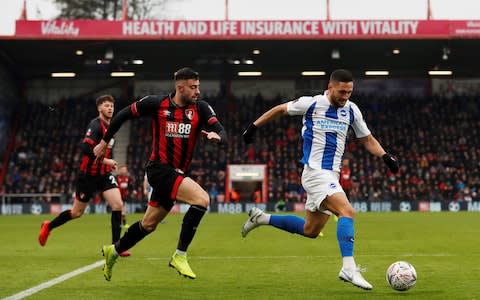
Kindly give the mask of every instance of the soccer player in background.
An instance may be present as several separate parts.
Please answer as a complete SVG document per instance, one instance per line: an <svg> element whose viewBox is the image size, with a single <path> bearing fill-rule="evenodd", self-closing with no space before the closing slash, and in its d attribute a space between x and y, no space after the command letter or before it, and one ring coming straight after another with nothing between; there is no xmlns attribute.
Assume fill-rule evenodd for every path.
<svg viewBox="0 0 480 300"><path fill-rule="evenodd" d="M141 117L147 117L151 120L152 128L152 152L146 168L149 183L154 188L146 211L142 220L132 224L128 230L117 243L113 245L103 246L102 250L105 258L104 273L106 280L111 281L112 269L120 253L129 249L146 236L155 230L157 226L167 215L177 200L191 205L184 217L177 247L168 264L182 275L192 279L197 277L189 266L186 253L202 218L207 210L209 203L209 195L202 187L185 174L189 168L194 148L200 134L204 135L208 140L217 143L226 142L226 132L218 120L214 111L207 102L200 100L199 77L198 73L189 68L183 68L174 73L175 92L171 94L162 96L147 96L123 109L116 115L102 140L93 150L98 159L102 157L111 138L126 120Z"/></svg>
<svg viewBox="0 0 480 300"><path fill-rule="evenodd" d="M77 178L75 196L74 202L72 208L64 211L51 221L46 220L42 224L38 239L41 246L45 245L50 234L53 229L62 225L71 220L82 216L89 202L97 192L101 192L103 197L111 207L112 211L111 216L112 241L115 242L119 240L121 231L121 214L123 205L117 182L114 176L111 172L116 169L117 165L116 161L112 159L112 149L115 141L112 138L107 146L105 154L102 160L97 160L93 152L93 147L98 144L107 130L114 112L114 98L110 95L104 95L96 98L96 104L99 115L89 123L85 136L80 146L83 154ZM129 256L130 252L124 252L121 256Z"/></svg>
<svg viewBox="0 0 480 300"><path fill-rule="evenodd" d="M129 225L127 224L126 215L126 205L128 198L129 200L129 196L131 185L131 179L128 173L128 167L125 165L121 165L119 168L118 174L116 178L118 183L121 196L123 203L122 213L121 218L121 223L123 227L123 228L128 229Z"/></svg>
<svg viewBox="0 0 480 300"><path fill-rule="evenodd" d="M302 184L307 194L305 219L292 215L274 215L268 214L255 207L250 210L249 217L242 228L242 236L246 237L250 231L261 225L270 225L282 230L301 235L310 238L316 238L319 234L332 213L338 216L337 233L337 238L343 262L339 275L340 279L367 290L372 289L372 285L363 278L360 268L356 265L353 255L354 241L354 221L355 211L339 183L340 164L344 153L348 130L351 126L356 136L368 151L374 155L381 158L393 173L397 173L399 169L398 163L393 155L387 153L370 132L357 105L349 100L353 90L353 76L349 70L339 69L332 72L328 85L328 90L323 94L312 96L304 96L292 101L275 106L249 125L243 135L246 144L251 144L256 130L265 124L281 116L288 115L303 115L303 126L302 130L303 144L303 157L301 161L304 165L304 169L302 173Z"/></svg>

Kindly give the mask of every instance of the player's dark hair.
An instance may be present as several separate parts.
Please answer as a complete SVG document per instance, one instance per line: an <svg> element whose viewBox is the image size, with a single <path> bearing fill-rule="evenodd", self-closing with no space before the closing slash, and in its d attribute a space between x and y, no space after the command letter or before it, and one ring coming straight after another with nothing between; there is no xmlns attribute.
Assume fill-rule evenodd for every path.
<svg viewBox="0 0 480 300"><path fill-rule="evenodd" d="M197 80L199 79L199 73L188 67L185 67L180 69L174 73L174 79L175 81L182 80L194 79Z"/></svg>
<svg viewBox="0 0 480 300"><path fill-rule="evenodd" d="M330 81L335 82L352 82L353 80L353 76L351 72L345 69L337 69L332 72L330 76Z"/></svg>
<svg viewBox="0 0 480 300"><path fill-rule="evenodd" d="M114 97L111 95L106 94L108 95L103 95L99 96L96 100L96 105L97 107L105 102L109 102L114 103L115 101Z"/></svg>

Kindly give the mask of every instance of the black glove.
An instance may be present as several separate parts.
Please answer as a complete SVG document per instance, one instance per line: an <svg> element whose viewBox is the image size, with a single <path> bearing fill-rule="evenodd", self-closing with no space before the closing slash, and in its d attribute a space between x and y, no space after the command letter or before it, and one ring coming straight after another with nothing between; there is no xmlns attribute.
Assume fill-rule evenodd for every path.
<svg viewBox="0 0 480 300"><path fill-rule="evenodd" d="M382 158L384 162L388 167L392 173L396 174L399 170L399 165L397 160L392 154L386 153L382 156Z"/></svg>
<svg viewBox="0 0 480 300"><path fill-rule="evenodd" d="M258 127L251 123L247 128L242 135L243 137L243 139L246 144L250 144L253 142L255 133L258 128Z"/></svg>

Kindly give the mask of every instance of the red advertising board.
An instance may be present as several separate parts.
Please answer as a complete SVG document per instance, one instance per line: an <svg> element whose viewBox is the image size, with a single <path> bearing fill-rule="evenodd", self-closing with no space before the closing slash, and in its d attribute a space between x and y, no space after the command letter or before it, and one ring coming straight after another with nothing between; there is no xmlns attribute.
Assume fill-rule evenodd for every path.
<svg viewBox="0 0 480 300"><path fill-rule="evenodd" d="M240 40L263 39L267 40L294 39L323 39L327 40L338 39L433 39L456 38L480 38L480 21L418 20L288 20L275 21L263 20L242 21L238 20L230 21L190 21L148 20L139 21L135 20L118 21L86 20L61 20L39 21L17 20L16 25L16 32L14 38L25 39L106 39L143 40L147 39L160 40Z"/></svg>

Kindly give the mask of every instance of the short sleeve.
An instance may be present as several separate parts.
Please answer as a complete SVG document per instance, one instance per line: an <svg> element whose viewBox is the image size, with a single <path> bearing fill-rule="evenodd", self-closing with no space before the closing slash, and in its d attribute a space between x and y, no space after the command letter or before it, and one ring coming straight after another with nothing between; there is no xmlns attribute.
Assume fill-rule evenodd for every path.
<svg viewBox="0 0 480 300"><path fill-rule="evenodd" d="M205 123L203 125L207 126L211 126L217 123L218 121L216 114L214 110L207 102L203 101L199 101L198 104L199 109L201 116Z"/></svg>
<svg viewBox="0 0 480 300"><path fill-rule="evenodd" d="M103 135L100 128L99 123L97 120L92 120L89 124L86 132L84 136L83 143L86 143L91 145L94 146L99 143L99 142Z"/></svg>
<svg viewBox="0 0 480 300"><path fill-rule="evenodd" d="M160 100L158 97L154 96L146 96L141 99L131 104L130 108L132 113L134 117L137 117L151 115L156 112L159 107L159 104Z"/></svg>
<svg viewBox="0 0 480 300"><path fill-rule="evenodd" d="M370 135L371 133L367 126L366 122L364 121L363 116L361 112L356 104L352 103L351 108L353 112L353 120L352 127L354 131L357 138L361 138Z"/></svg>
<svg viewBox="0 0 480 300"><path fill-rule="evenodd" d="M297 99L287 102L287 111L289 115L301 115L305 114L314 101L315 101L313 97L308 96L304 96Z"/></svg>

